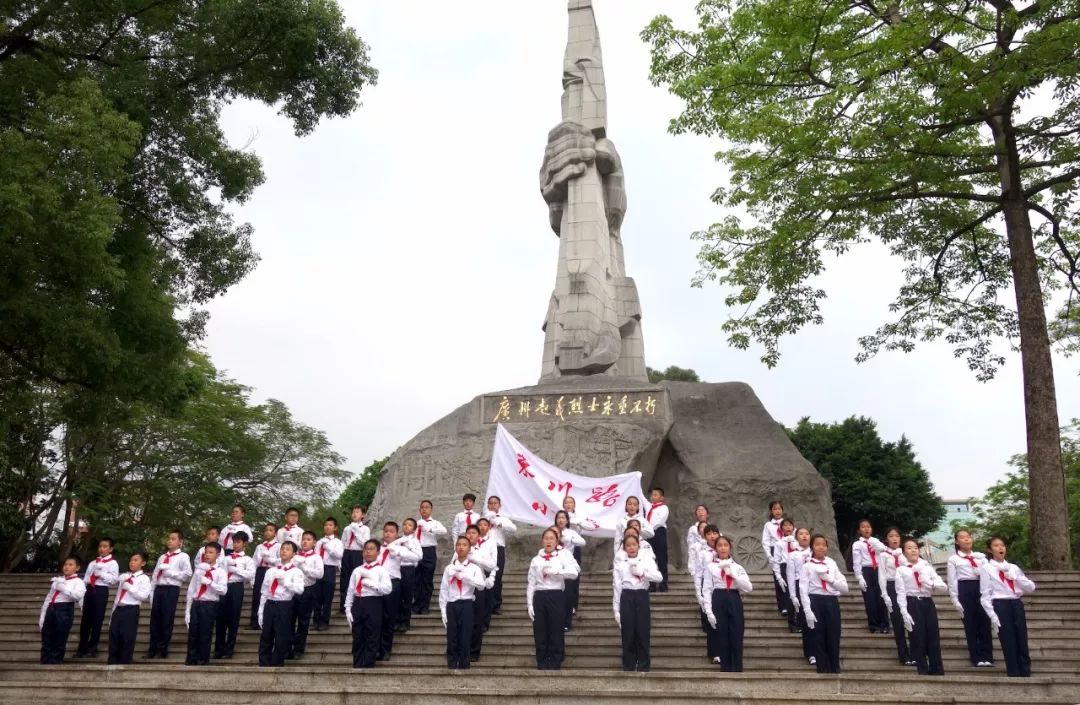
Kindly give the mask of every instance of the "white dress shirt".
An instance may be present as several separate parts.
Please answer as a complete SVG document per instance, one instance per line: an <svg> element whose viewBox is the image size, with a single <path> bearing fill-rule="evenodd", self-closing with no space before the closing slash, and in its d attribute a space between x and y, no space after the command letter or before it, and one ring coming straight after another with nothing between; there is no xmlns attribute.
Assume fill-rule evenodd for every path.
<svg viewBox="0 0 1080 705"><path fill-rule="evenodd" d="M153 587L150 577L141 570L134 572L126 572L118 576L118 589L114 601L112 611L121 606L138 606L150 599Z"/></svg>
<svg viewBox="0 0 1080 705"><path fill-rule="evenodd" d="M357 550L362 551L364 543L370 539L370 528L365 525L361 522L353 522L346 526L342 533L341 540L345 550Z"/></svg>
<svg viewBox="0 0 1080 705"><path fill-rule="evenodd" d="M346 593L345 606L347 621L352 625L352 608L356 599L386 596L392 592L392 585L389 573L385 567L376 562L369 563L365 562L353 570L349 580L349 588Z"/></svg>
<svg viewBox="0 0 1080 705"><path fill-rule="evenodd" d="M612 604L617 624L620 620L620 613L621 595L624 590L648 590L650 583L659 583L662 579L662 575L657 567L656 562L647 557L638 555L633 558L629 558L613 566L613 600Z"/></svg>
<svg viewBox="0 0 1080 705"><path fill-rule="evenodd" d="M584 537L576 531L568 526L560 531L560 545L563 550L568 550L572 551L574 547L586 546L586 541Z"/></svg>
<svg viewBox="0 0 1080 705"><path fill-rule="evenodd" d="M83 580L88 587L104 586L108 588L116 585L119 579L119 570L118 565L110 553L109 555L98 558L88 564L85 571Z"/></svg>
<svg viewBox="0 0 1080 705"><path fill-rule="evenodd" d="M782 538L782 529L781 527L782 519L770 519L763 525L761 541L762 547L767 560L771 561L773 547L776 541Z"/></svg>
<svg viewBox="0 0 1080 705"><path fill-rule="evenodd" d="M712 603L712 595L715 590L734 590L740 593L751 592L753 588L752 583L745 569L731 558L723 559L717 557L705 566L702 578L702 586L700 596L700 605L711 623L715 621Z"/></svg>
<svg viewBox="0 0 1080 705"><path fill-rule="evenodd" d="M689 527L686 538L687 547L703 544L708 544L699 532L697 523L696 521Z"/></svg>
<svg viewBox="0 0 1080 705"><path fill-rule="evenodd" d="M399 555L400 565L403 567L413 567L417 566L423 556L421 547L414 531L413 533L404 535L398 539L405 550Z"/></svg>
<svg viewBox="0 0 1080 705"><path fill-rule="evenodd" d="M193 602L218 602L221 596L227 592L227 576L226 571L217 565L212 566L204 562L199 562L188 586L185 613L185 624L189 624L191 611Z"/></svg>
<svg viewBox="0 0 1080 705"><path fill-rule="evenodd" d="M443 620L446 621L446 605L451 602L475 600L475 592L485 587L485 579L481 568L468 558L462 563L456 556L445 568L441 580L439 592L439 605Z"/></svg>
<svg viewBox="0 0 1080 705"><path fill-rule="evenodd" d="M804 562L800 570L799 577L800 598L804 611L810 611L810 595L818 595L837 596L848 593L849 589L846 578L832 558L826 557L822 561L809 556Z"/></svg>
<svg viewBox="0 0 1080 705"><path fill-rule="evenodd" d="M452 523L451 530L451 534L452 542L456 542L457 538L462 535L468 527L474 524L482 517L482 513L477 511L475 508L471 510L464 510L456 515Z"/></svg>
<svg viewBox="0 0 1080 705"><path fill-rule="evenodd" d="M268 569L264 577L261 594L261 598L258 615L258 624L262 626L265 606L268 601L289 601L302 594L304 590L304 577L302 572L293 562L292 560L279 566Z"/></svg>
<svg viewBox="0 0 1080 705"><path fill-rule="evenodd" d="M324 569L324 564L315 549L298 552L293 561L302 572L305 589L311 587L319 580L323 577Z"/></svg>
<svg viewBox="0 0 1080 705"><path fill-rule="evenodd" d="M647 557L655 561L655 553L649 542L639 539L639 556ZM622 542L620 542L615 554L612 564L624 561L629 557L622 547Z"/></svg>
<svg viewBox="0 0 1080 705"><path fill-rule="evenodd" d="M78 574L68 576L57 576L52 579L50 588L43 602L39 616L39 629L43 627L45 616L50 606L63 603L76 603L81 609L86 590L86 585L84 581L80 580Z"/></svg>
<svg viewBox="0 0 1080 705"><path fill-rule="evenodd" d="M995 600L1010 599L1019 599L1025 594L1033 592L1036 588L1035 583L1029 579L1017 565L1004 561L989 560L981 566L980 587L981 592L980 601L992 624L997 627L1000 623L992 604Z"/></svg>
<svg viewBox="0 0 1080 705"><path fill-rule="evenodd" d="M325 536L316 542L316 550L323 562L324 566L340 567L344 549L344 545L342 541L335 536Z"/></svg>
<svg viewBox="0 0 1080 705"><path fill-rule="evenodd" d="M889 597L887 589L887 582L896 580L897 569L906 561L900 548L891 548L885 547L884 551L879 552L878 557L879 564L878 577L879 586L883 599L891 612L894 606L891 598Z"/></svg>
<svg viewBox="0 0 1080 705"><path fill-rule="evenodd" d="M199 564L204 562L203 557L204 557L205 545L198 549L192 561L192 565L196 566ZM214 565L221 568L224 569L228 568L225 561L226 551L220 550Z"/></svg>
<svg viewBox="0 0 1080 705"><path fill-rule="evenodd" d="M472 563L478 565L485 575L496 569L497 565L497 547L493 540L481 538L470 548L469 559Z"/></svg>
<svg viewBox="0 0 1080 705"><path fill-rule="evenodd" d="M231 552L233 548L232 541L235 535L242 532L246 534L248 538L248 542L254 541L256 537L251 528L244 521L238 522L231 522L224 527L221 533L221 545L224 552Z"/></svg>
<svg viewBox="0 0 1080 705"><path fill-rule="evenodd" d="M253 560L257 568L268 568L276 566L280 564L280 544L275 540L262 542L256 546L253 556Z"/></svg>
<svg viewBox="0 0 1080 705"><path fill-rule="evenodd" d="M905 559L896 570L895 589L896 589L898 606L902 614L907 614L906 598L910 597L921 598L931 598L934 591L947 592L947 585L928 562L920 558L913 565Z"/></svg>
<svg viewBox="0 0 1080 705"><path fill-rule="evenodd" d="M868 538L859 537L852 545L852 571L857 576L861 576L862 567L878 569L878 554L887 550L887 548L880 540L872 536Z"/></svg>
<svg viewBox="0 0 1080 705"><path fill-rule="evenodd" d="M654 503L650 502L649 507L645 512L645 518L655 530L657 528L665 528L669 517L669 510L664 501Z"/></svg>
<svg viewBox="0 0 1080 705"><path fill-rule="evenodd" d="M433 518L425 519L421 518L417 520L417 538L422 548L429 547L437 547L438 537L447 534L447 529L442 523Z"/></svg>
<svg viewBox="0 0 1080 705"><path fill-rule="evenodd" d="M630 521L637 520L640 525L640 530L639 534L640 538L645 539L652 538L655 532L651 523L645 518L644 514L639 513L638 515L622 515L616 522L615 533L616 543L621 544L621 540ZM617 546L615 550L619 550Z"/></svg>
<svg viewBox="0 0 1080 705"><path fill-rule="evenodd" d="M782 578L787 582L784 572L787 564L787 555L798 550L797 541L794 534L778 539L775 543L775 549L770 559L772 570L776 578Z"/></svg>
<svg viewBox="0 0 1080 705"><path fill-rule="evenodd" d="M959 581L966 580L980 580L982 573L981 568L987 561L985 554L978 552L963 553L958 550L949 557L947 564L947 582L951 599L958 610L963 611L959 599Z"/></svg>
<svg viewBox="0 0 1080 705"><path fill-rule="evenodd" d="M489 510L484 513L484 517L490 522L489 537L495 542L497 547L506 547L506 535L516 533L516 525L512 522L510 518L493 511Z"/></svg>
<svg viewBox="0 0 1080 705"><path fill-rule="evenodd" d="M415 540L408 537L400 537L390 544L384 543L380 546L378 563L386 567L391 579L401 579L401 573L402 557L407 556L418 563L422 556L422 552L416 551L418 547Z"/></svg>
<svg viewBox="0 0 1080 705"><path fill-rule="evenodd" d="M228 583L245 583L252 584L256 571L256 565L252 557L248 556L242 552L231 552L226 556L225 563Z"/></svg>
<svg viewBox="0 0 1080 705"><path fill-rule="evenodd" d="M801 570L805 562L810 559L812 553L809 547L804 548L796 547L796 550L789 553L784 553L785 567L785 575L788 587L788 590L793 602L793 606L798 609L800 605L800 596L794 593L796 582L800 580Z"/></svg>
<svg viewBox="0 0 1080 705"><path fill-rule="evenodd" d="M531 615L533 607L533 597L535 592L539 590L565 590L565 579L576 579L580 572L580 568L570 553L563 551L557 551L549 554L541 549L538 554L531 560L527 575L527 605Z"/></svg>
<svg viewBox="0 0 1080 705"><path fill-rule="evenodd" d="M304 529L298 525L289 525L287 524L278 530L277 537L277 542L280 544L288 540L294 542L299 549L303 537Z"/></svg>
<svg viewBox="0 0 1080 705"><path fill-rule="evenodd" d="M160 556L153 571L152 579L155 585L178 587L192 575L192 568L189 556L179 550L164 553Z"/></svg>

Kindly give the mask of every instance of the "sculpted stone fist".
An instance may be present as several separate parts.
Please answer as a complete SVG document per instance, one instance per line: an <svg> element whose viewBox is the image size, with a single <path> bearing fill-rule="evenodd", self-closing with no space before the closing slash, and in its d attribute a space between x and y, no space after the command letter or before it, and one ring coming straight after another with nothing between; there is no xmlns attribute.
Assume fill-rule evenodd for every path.
<svg viewBox="0 0 1080 705"><path fill-rule="evenodd" d="M596 160L596 140L590 131L582 125L571 122L562 122L550 131L540 172L540 181L542 196L548 204L556 204L565 201L568 189L567 184L570 180L584 174L588 166Z"/></svg>

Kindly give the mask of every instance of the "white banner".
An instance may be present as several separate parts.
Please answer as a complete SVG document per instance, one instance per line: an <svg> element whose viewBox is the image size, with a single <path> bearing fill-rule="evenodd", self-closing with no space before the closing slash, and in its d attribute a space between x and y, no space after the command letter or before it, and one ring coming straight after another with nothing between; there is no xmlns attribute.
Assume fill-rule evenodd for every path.
<svg viewBox="0 0 1080 705"><path fill-rule="evenodd" d="M530 451L500 424L497 428L487 489L487 496L497 495L502 503L501 512L514 520L537 526L553 526L556 512L563 508L563 500L568 495L574 498L576 505L575 516L585 534L610 538L614 536L616 522L624 513L624 503L632 495L643 501L640 471L599 478L571 474L547 462Z"/></svg>

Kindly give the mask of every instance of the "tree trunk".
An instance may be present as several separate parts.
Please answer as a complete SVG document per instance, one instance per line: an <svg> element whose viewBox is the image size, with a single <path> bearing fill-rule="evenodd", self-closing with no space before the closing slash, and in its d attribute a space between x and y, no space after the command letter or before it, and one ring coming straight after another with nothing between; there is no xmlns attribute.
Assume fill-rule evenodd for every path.
<svg viewBox="0 0 1080 705"><path fill-rule="evenodd" d="M1050 343L1041 286L1028 209L1025 203L1018 153L1010 112L1006 109L989 121L996 143L998 168L1002 189L1003 208L1017 307L1024 392L1030 495L1030 534L1033 568L1044 570L1066 570L1071 568L1070 545L1064 473L1061 453L1059 420Z"/></svg>

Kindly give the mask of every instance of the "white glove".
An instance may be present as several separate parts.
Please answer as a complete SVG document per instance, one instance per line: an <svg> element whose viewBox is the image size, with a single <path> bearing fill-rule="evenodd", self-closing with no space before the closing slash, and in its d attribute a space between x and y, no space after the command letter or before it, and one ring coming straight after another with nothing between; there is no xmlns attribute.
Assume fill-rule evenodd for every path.
<svg viewBox="0 0 1080 705"><path fill-rule="evenodd" d="M1010 580L1016 580L1018 576L1018 570L1017 565L1011 564L1006 572L1006 577Z"/></svg>
<svg viewBox="0 0 1080 705"><path fill-rule="evenodd" d="M633 564L630 569L630 573L636 577L642 577L644 574L644 569L641 565Z"/></svg>
<svg viewBox="0 0 1080 705"><path fill-rule="evenodd" d="M493 573L487 577L485 581L485 589L493 589L495 585L495 574Z"/></svg>
<svg viewBox="0 0 1080 705"><path fill-rule="evenodd" d="M185 610L185 619L184 619L186 627L190 628L190 604L188 608L188 609Z"/></svg>
<svg viewBox="0 0 1080 705"><path fill-rule="evenodd" d="M953 603L959 615L962 619L964 615L964 610L962 605L958 600L954 600Z"/></svg>
<svg viewBox="0 0 1080 705"><path fill-rule="evenodd" d="M707 613L707 619L710 625L713 629L717 629L717 620L715 614L711 613Z"/></svg>
<svg viewBox="0 0 1080 705"><path fill-rule="evenodd" d="M787 584L783 577L777 576L777 581L780 587L783 592L787 593L788 589Z"/></svg>
<svg viewBox="0 0 1080 705"><path fill-rule="evenodd" d="M868 586L864 577L860 574L858 577L858 583L861 591L865 592Z"/></svg>
<svg viewBox="0 0 1080 705"><path fill-rule="evenodd" d="M910 614L907 613L903 614L903 619L905 630L909 632L913 629L914 625L914 621Z"/></svg>
<svg viewBox="0 0 1080 705"><path fill-rule="evenodd" d="M812 630L814 629L817 623L816 617L811 610L805 610L805 620L808 628Z"/></svg>
<svg viewBox="0 0 1080 705"><path fill-rule="evenodd" d="M213 581L212 578L209 577L205 575L201 578L200 582L202 585L207 586L211 585Z"/></svg>
<svg viewBox="0 0 1080 705"><path fill-rule="evenodd" d="M999 632L1001 628L1001 623L999 618L996 615L996 614L991 617L991 624L995 632Z"/></svg>
<svg viewBox="0 0 1080 705"><path fill-rule="evenodd" d="M888 597L888 595L883 593L883 600L887 607L889 613L893 612L895 608L893 601Z"/></svg>
<svg viewBox="0 0 1080 705"><path fill-rule="evenodd" d="M542 569L542 575L546 576L550 576L555 575L556 571L554 567L549 565L545 565Z"/></svg>
<svg viewBox="0 0 1080 705"><path fill-rule="evenodd" d="M534 609L532 605L531 604L528 608L528 615L531 621L535 621L535 616Z"/></svg>
<svg viewBox="0 0 1080 705"><path fill-rule="evenodd" d="M204 562L200 562L196 569L204 571L211 569L211 567L208 563Z"/></svg>
<svg viewBox="0 0 1080 705"><path fill-rule="evenodd" d="M346 610L345 614L347 622L351 630L353 624L353 617L352 610Z"/></svg>
<svg viewBox="0 0 1080 705"><path fill-rule="evenodd" d="M67 580L62 577L53 577L51 580L51 587L55 589L59 589L59 587Z"/></svg>
<svg viewBox="0 0 1080 705"><path fill-rule="evenodd" d="M444 628L448 628L448 621L447 616L445 610L441 610L441 615L442 621Z"/></svg>
<svg viewBox="0 0 1080 705"><path fill-rule="evenodd" d="M617 610L614 614L615 620L618 627L621 631L621 618L620 614Z"/></svg>

